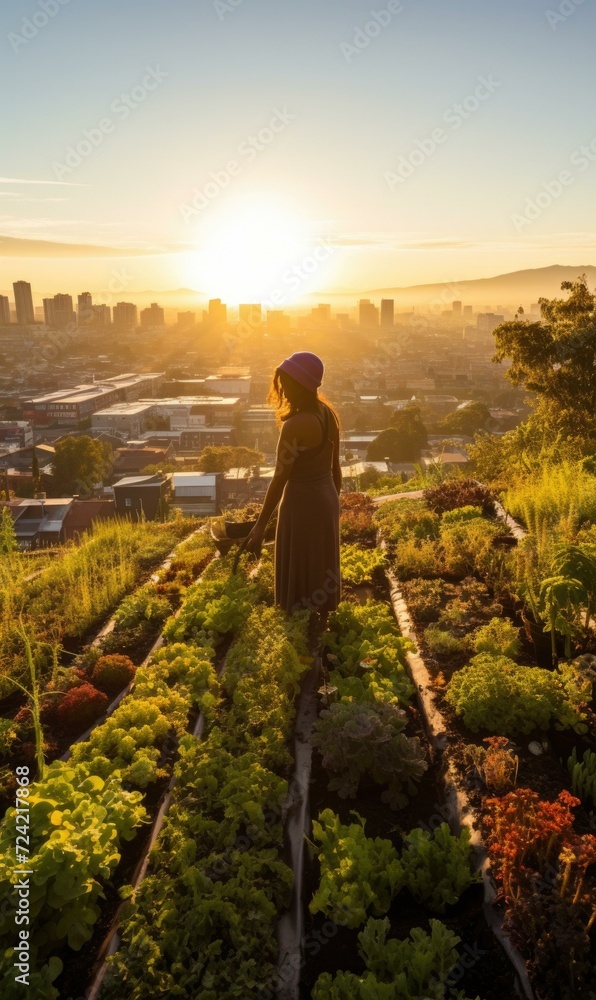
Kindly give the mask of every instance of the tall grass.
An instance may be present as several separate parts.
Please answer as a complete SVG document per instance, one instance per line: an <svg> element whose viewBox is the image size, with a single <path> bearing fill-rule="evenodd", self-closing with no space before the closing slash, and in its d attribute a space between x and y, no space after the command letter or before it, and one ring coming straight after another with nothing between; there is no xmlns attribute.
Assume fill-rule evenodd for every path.
<svg viewBox="0 0 596 1000"><path fill-rule="evenodd" d="M596 523L596 477L585 471L580 462L565 461L557 465L547 465L531 477L525 478L507 491L504 497L504 505L514 517L522 520L530 533L538 537L547 529L559 528L562 534L568 536L574 536L584 523Z"/></svg>
<svg viewBox="0 0 596 1000"><path fill-rule="evenodd" d="M172 522L134 524L124 519L97 523L92 532L64 550L33 580L27 579L31 565L16 553L0 558L0 698L12 690L11 676L22 679L26 666L26 658L17 623L21 615L35 652L47 660L47 669L51 669L54 648L67 639L80 639L105 618L117 604L141 579L147 570L163 560L177 542L198 525L193 519L181 519Z"/></svg>

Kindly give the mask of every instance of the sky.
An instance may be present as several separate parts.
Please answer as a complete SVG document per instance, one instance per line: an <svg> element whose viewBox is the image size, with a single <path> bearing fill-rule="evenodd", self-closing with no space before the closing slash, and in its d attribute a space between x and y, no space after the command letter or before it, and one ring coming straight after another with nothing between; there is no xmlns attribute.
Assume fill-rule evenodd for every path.
<svg viewBox="0 0 596 1000"><path fill-rule="evenodd" d="M480 277L553 264L596 264L596 116L593 109L596 3L583 0L378 0L213 0L13 0L0 8L0 290L7 291L15 279L31 279L37 297L56 291L133 291L190 288L228 301L277 300L281 306L312 292L364 290Z"/></svg>

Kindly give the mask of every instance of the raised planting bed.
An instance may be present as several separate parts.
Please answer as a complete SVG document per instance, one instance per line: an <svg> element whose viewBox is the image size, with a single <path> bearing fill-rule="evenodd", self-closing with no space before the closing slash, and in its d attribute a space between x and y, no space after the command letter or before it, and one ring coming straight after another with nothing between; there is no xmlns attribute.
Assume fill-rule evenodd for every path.
<svg viewBox="0 0 596 1000"><path fill-rule="evenodd" d="M429 726L440 724L440 742L455 792L468 806L477 830L487 844L505 930L525 959L536 998L589 996L596 984L587 956L593 946L596 846L591 775L595 766L593 664L589 655L538 666L535 645L524 632L515 584L515 549L501 549L497 562L484 540L493 533L491 517L472 515L469 504L438 513L420 499L406 511L388 504L378 517L397 576L393 592L398 612L409 611L412 636L419 650L417 681ZM405 524L417 524L427 570L412 555L414 546ZM516 881L511 880L502 854L516 858ZM462 543L459 556L452 555L453 524ZM499 817L500 801L510 825ZM573 790L578 798L564 798Z"/></svg>
<svg viewBox="0 0 596 1000"><path fill-rule="evenodd" d="M114 615L91 642L78 647L81 651L75 655L56 642L52 650L52 663L49 672L44 669L44 658L48 652L43 642L31 640L29 631L23 631L22 644L30 650L29 676L24 685L28 693L18 687L2 706L4 715L0 720L0 808L3 812L15 791L14 769L19 765L28 764L34 777L37 764L35 714L38 707L44 738L44 757L47 762L64 755L73 740L83 735L115 707L119 696L130 687L137 664L141 663L157 641L166 618L175 610L186 588L190 566L197 576L213 556L213 545L203 530L199 529L177 546L151 580L123 599Z"/></svg>
<svg viewBox="0 0 596 1000"><path fill-rule="evenodd" d="M243 609L243 623L264 588L257 583L250 583L243 572L232 578L229 565L218 559L190 589L179 613L166 624L167 643L136 673L134 687L106 721L94 729L88 740L74 745L69 762L55 762L29 790L32 818L28 865L35 874L35 904L31 928L31 988L41 1000L78 995L87 981L121 901L118 890L140 866L151 838L151 830L170 782L172 771L187 730L193 728L199 711L211 725L221 694L215 670L233 636L220 612L228 608L231 592ZM15 812L10 809L0 827L3 845L2 876L5 898L13 903L11 885L16 883ZM1 927L7 950L4 956L3 997L21 996L11 963L14 923L8 906ZM183 644L173 637L183 614L190 632L190 605L194 610L192 634ZM49 824L46 819L50 794L54 803ZM109 794L114 822L103 800Z"/></svg>

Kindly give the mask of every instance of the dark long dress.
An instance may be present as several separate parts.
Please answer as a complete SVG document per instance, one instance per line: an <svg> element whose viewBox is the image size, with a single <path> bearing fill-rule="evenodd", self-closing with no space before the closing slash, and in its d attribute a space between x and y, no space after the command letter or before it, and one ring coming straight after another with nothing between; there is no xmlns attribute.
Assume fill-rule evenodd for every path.
<svg viewBox="0 0 596 1000"><path fill-rule="evenodd" d="M279 508L275 547L275 602L289 613L306 608L313 611L329 612L337 608L341 596L339 518L339 498L332 474L333 444L330 435L329 409L324 405L324 417L316 414L323 427L323 439L319 445L301 452L295 460L291 474L286 484Z"/></svg>

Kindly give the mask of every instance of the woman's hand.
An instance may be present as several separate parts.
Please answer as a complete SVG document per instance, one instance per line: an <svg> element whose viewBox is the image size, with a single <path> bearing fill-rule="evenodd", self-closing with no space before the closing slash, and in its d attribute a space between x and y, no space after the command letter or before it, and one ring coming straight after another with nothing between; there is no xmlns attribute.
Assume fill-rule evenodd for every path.
<svg viewBox="0 0 596 1000"><path fill-rule="evenodd" d="M260 558L265 529L257 525L256 524L247 537L244 548L244 552L253 554L256 558Z"/></svg>

